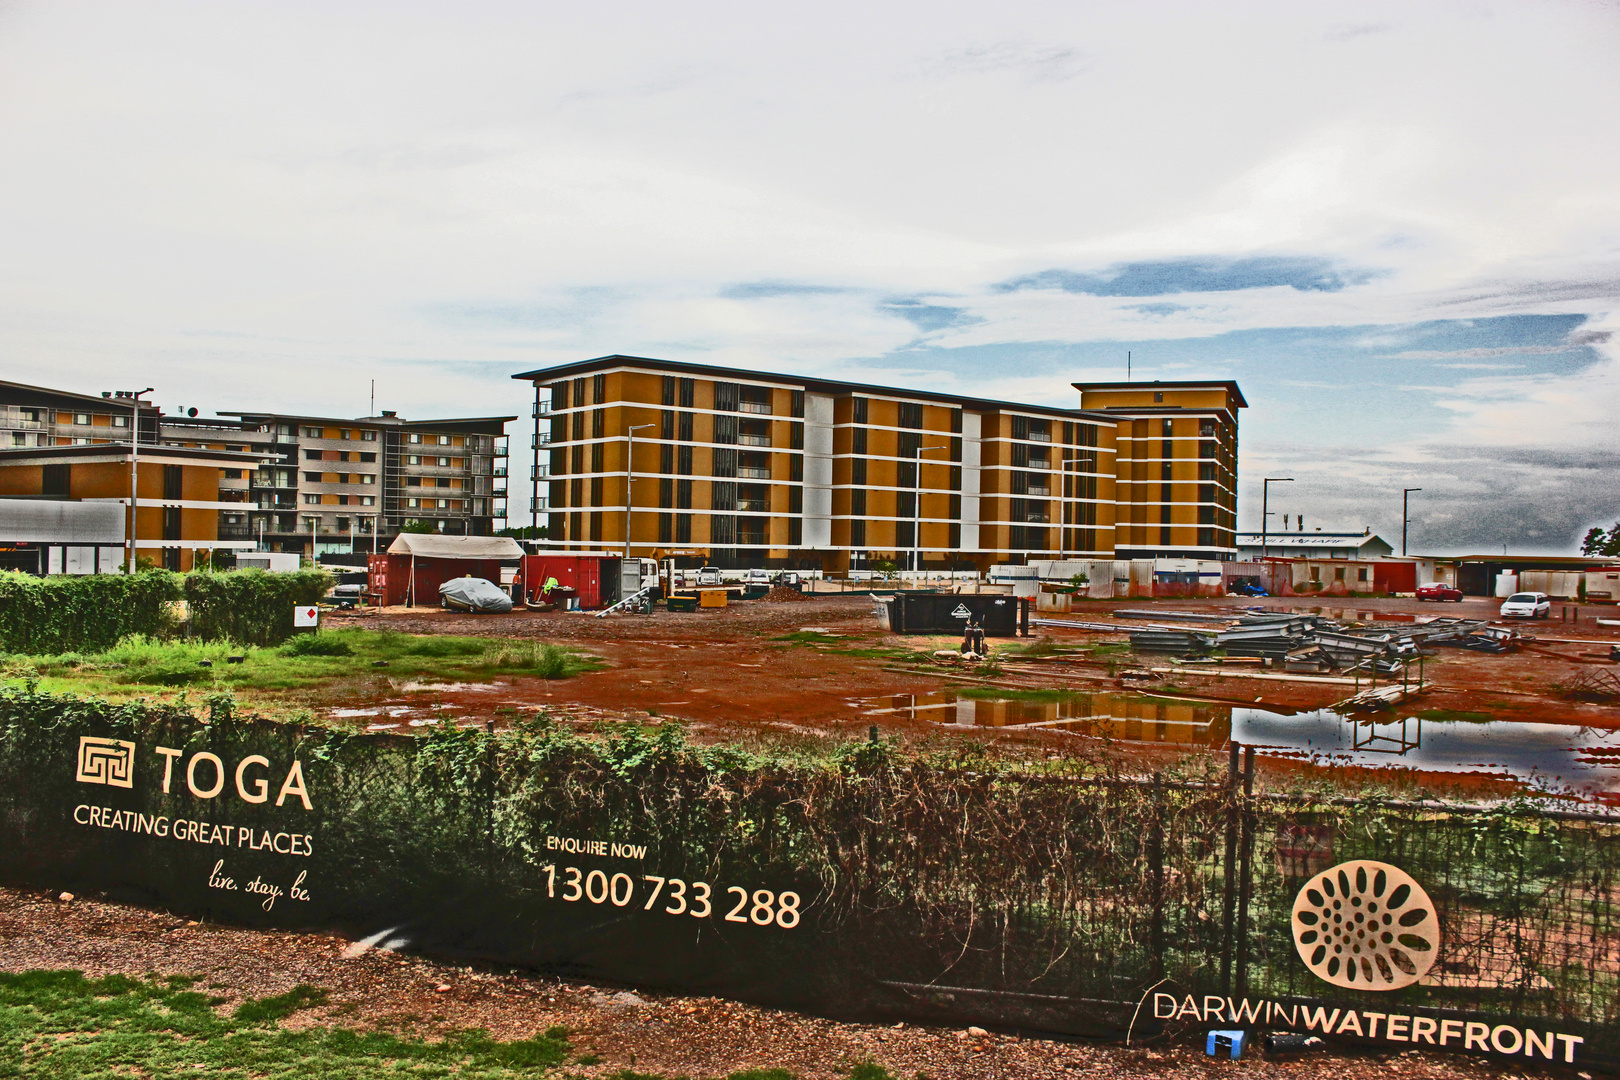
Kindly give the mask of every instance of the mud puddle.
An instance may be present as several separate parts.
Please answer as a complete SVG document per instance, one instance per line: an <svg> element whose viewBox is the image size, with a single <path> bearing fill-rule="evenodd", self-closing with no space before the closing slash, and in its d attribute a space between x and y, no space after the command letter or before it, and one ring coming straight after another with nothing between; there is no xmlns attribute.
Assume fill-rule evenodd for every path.
<svg viewBox="0 0 1620 1080"><path fill-rule="evenodd" d="M1014 698L968 696L950 689L931 693L862 699L852 703L872 717L892 716L963 728L1044 729L1126 744L1179 744L1194 748L1219 749L1231 741L1254 747L1259 755L1297 761L1325 768L1348 767L1471 775L1513 781L1529 789L1572 793L1610 803L1620 801L1620 730L1601 726L1491 719L1487 714L1413 708L1371 715L1344 716L1329 710L1239 705L1184 697L1122 692L1046 692Z"/></svg>

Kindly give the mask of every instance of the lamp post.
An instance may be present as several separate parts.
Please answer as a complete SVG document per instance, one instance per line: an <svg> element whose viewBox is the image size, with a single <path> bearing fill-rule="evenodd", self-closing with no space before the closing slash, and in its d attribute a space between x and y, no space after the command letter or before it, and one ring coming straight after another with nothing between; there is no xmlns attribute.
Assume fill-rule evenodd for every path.
<svg viewBox="0 0 1620 1080"><path fill-rule="evenodd" d="M1262 559L1269 555L1268 540L1269 513L1268 509L1269 487L1270 482L1293 482L1293 478L1273 478L1267 477L1263 481L1262 554Z"/></svg>
<svg viewBox="0 0 1620 1080"><path fill-rule="evenodd" d="M949 451L950 446L940 445L924 447L919 445L914 452L914 506L912 568L914 572L919 572L921 568L920 505L920 453L941 450Z"/></svg>
<svg viewBox="0 0 1620 1080"><path fill-rule="evenodd" d="M1411 492L1424 490L1420 488L1403 488L1403 499L1402 542L1402 556L1407 557L1407 529L1409 496Z"/></svg>
<svg viewBox="0 0 1620 1080"><path fill-rule="evenodd" d="M634 431L658 426L649 422L646 424L629 426L626 430L627 451L626 462L626 471L625 546L624 558L630 558L631 546L631 531L633 468L633 435Z"/></svg>
<svg viewBox="0 0 1620 1080"><path fill-rule="evenodd" d="M140 391L117 391L113 396L127 400L132 408L131 429L131 490L129 532L126 543L127 554L126 573L134 574L136 570L136 534L138 491L138 454L140 397L154 389L150 387Z"/></svg>

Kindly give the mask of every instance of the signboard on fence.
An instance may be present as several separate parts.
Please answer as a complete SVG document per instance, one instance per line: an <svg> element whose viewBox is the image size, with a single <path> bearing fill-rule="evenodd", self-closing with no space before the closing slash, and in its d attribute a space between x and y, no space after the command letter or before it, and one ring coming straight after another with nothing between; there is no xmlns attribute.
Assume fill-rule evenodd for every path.
<svg viewBox="0 0 1620 1080"><path fill-rule="evenodd" d="M294 608L293 624L294 628L318 627L319 608L314 605L301 605Z"/></svg>
<svg viewBox="0 0 1620 1080"><path fill-rule="evenodd" d="M868 1020L903 1018L1132 1039L1209 1026L1303 1031L1354 1040L1576 1064L1616 1060L1620 995L1620 849L1613 824L1571 816L1474 815L1374 805L1333 810L1252 800L1227 785L1081 780L896 769L884 748L857 747L831 767L760 769L684 743L676 728L593 743L539 723L497 737L440 724L424 737L355 735L219 716L205 724L170 708L139 709L0 691L0 841L8 883L91 890L237 924L389 934L418 949Z"/></svg>

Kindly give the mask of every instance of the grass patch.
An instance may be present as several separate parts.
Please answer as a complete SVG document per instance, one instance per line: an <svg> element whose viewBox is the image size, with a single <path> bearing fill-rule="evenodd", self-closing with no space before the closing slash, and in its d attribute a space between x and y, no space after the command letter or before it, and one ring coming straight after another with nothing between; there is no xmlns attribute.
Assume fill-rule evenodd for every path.
<svg viewBox="0 0 1620 1080"><path fill-rule="evenodd" d="M1490 713L1463 711L1439 708L1420 710L1414 715L1420 719L1442 722L1486 723L1496 719Z"/></svg>
<svg viewBox="0 0 1620 1080"><path fill-rule="evenodd" d="M956 689L959 697L984 700L1011 700L1041 702L1055 702L1071 700L1079 696L1081 692L1059 689L1016 689L995 687L972 686Z"/></svg>
<svg viewBox="0 0 1620 1080"><path fill-rule="evenodd" d="M205 996L190 989L199 979L186 976L132 978L121 974L91 980L78 971L31 971L0 975L0 1076L28 1076L51 1080L140 1076L231 1076L273 1080L456 1077L465 1080L504 1080L541 1075L567 1077L567 1065L592 1066L602 1061L594 1052L575 1057L565 1028L555 1026L530 1039L502 1041L479 1029L456 1029L434 1040L316 1023L297 1031L283 1029L279 1022L298 1011L328 1005L326 991L303 984L282 995L244 1002L232 1014L220 1015ZM785 1069L755 1068L730 1073L724 1080L798 1080ZM849 1080L896 1080L893 1074L870 1060L854 1064ZM670 1080L665 1075L620 1069L604 1080Z"/></svg>
<svg viewBox="0 0 1620 1080"><path fill-rule="evenodd" d="M73 653L50 656L0 656L0 672L6 678L40 678L43 689L113 695L157 687L273 693L325 687L347 681L370 680L384 667L390 676L434 680L478 680L500 675L519 675L552 679L566 678L600 666L594 657L548 643L461 636L418 636L389 631L348 629L297 636L278 648L243 647L229 642L199 642L130 635L102 654Z"/></svg>
<svg viewBox="0 0 1620 1080"><path fill-rule="evenodd" d="M325 1002L324 991L302 986L280 996L244 1003L232 1016L218 1016L202 995L164 980L112 976L92 981L76 971L34 971L0 975L0 1073L44 1078L203 1075L251 1076L268 1078L445 1076L500 1080L560 1066L572 1052L564 1034L553 1031L529 1040L499 1041L480 1030L457 1030L433 1042L386 1033L316 1025L296 1032L281 1029L278 1022L292 1012Z"/></svg>

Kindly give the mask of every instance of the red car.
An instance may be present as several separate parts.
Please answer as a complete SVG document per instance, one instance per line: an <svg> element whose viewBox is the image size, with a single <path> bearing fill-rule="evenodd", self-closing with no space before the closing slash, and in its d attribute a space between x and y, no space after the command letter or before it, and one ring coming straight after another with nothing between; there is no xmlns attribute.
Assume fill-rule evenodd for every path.
<svg viewBox="0 0 1620 1080"><path fill-rule="evenodd" d="M1416 598L1421 601L1431 600L1440 601L1454 601L1459 602L1463 600L1464 594L1459 590L1441 583L1431 583L1417 587Z"/></svg>

